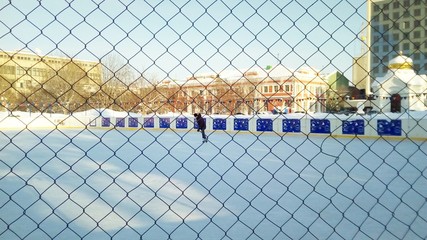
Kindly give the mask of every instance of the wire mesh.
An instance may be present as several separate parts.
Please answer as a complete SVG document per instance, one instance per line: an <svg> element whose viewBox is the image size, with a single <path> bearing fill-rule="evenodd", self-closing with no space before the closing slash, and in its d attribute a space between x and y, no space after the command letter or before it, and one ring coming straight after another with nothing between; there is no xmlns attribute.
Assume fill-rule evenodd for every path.
<svg viewBox="0 0 427 240"><path fill-rule="evenodd" d="M300 1L296 0L228 1L191 0L178 2L165 0L147 1L123 0L38 0L20 1L0 1L0 199L0 239L423 239L427 238L427 176L426 66L427 9L425 0L390 0ZM201 143L200 126L193 113L200 113L206 124L207 143Z"/></svg>

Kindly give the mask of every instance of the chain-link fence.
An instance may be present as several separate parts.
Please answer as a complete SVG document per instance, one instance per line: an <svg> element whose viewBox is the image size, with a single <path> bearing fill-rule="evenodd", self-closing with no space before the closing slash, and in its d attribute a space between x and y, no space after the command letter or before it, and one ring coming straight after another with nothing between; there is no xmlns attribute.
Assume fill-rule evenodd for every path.
<svg viewBox="0 0 427 240"><path fill-rule="evenodd" d="M185 1L81 0L2 0L0 7L0 239L427 239L427 119L427 42L427 2L423 0L394 0L298 1L294 0L238 1L189 0Z"/></svg>

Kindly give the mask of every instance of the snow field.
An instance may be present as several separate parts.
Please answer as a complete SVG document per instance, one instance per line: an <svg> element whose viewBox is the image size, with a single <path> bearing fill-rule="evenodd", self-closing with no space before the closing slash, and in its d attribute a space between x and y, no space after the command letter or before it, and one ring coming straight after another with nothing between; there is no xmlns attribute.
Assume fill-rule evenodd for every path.
<svg viewBox="0 0 427 240"><path fill-rule="evenodd" d="M5 131L0 135L0 237L7 239L39 239L44 238L67 239L75 238L92 239L129 239L141 236L145 239L220 239L293 239L297 238L368 239L422 239L427 237L427 230L423 227L427 222L426 158L427 146L425 142L358 139L336 139L331 137L281 136L266 133L261 135L210 132L209 143L202 144L200 133L174 130L138 131L89 129L69 129Z"/></svg>

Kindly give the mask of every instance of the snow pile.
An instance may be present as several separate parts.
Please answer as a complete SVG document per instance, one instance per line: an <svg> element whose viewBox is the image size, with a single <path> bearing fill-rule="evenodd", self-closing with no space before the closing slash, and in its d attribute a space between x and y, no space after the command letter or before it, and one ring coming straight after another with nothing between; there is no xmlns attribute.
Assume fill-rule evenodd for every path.
<svg viewBox="0 0 427 240"><path fill-rule="evenodd" d="M73 113L72 116L79 117L90 117L94 118L99 117L141 117L142 115L138 113L127 112L117 111L109 109L92 109L86 111Z"/></svg>

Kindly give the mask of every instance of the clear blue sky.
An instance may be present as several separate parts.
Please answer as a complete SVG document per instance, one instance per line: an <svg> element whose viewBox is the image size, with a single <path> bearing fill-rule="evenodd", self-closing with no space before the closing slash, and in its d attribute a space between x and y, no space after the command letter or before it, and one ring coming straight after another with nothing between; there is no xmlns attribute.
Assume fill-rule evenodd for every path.
<svg viewBox="0 0 427 240"><path fill-rule="evenodd" d="M41 54L64 55L81 59L100 61L110 54L120 55L137 70L155 73L157 77L184 78L194 73L248 68L257 65L262 66L273 65L279 62L290 68L297 68L303 65L308 65L328 72L338 69L351 78L351 57L359 53L360 43L358 36L366 16L366 5L364 0L266 0L252 0L248 1L226 0L219 1L215 0L150 1L134 0L13 0L9 1L4 0L0 2L0 49L8 51L25 48L35 52L41 50Z"/></svg>

